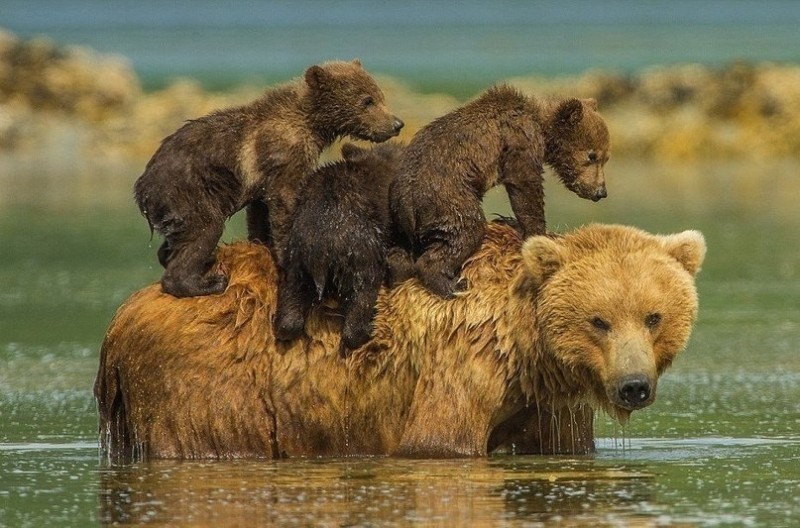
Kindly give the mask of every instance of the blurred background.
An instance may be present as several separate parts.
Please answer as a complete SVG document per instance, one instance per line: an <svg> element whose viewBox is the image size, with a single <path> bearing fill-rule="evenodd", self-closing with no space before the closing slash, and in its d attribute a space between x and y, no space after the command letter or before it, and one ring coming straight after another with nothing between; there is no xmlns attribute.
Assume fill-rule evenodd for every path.
<svg viewBox="0 0 800 528"><path fill-rule="evenodd" d="M393 111L407 123L401 139L497 82L509 82L530 95L595 97L612 133L612 159L606 167L609 197L596 204L581 200L547 176L547 216L550 229L562 231L593 221L632 224L657 233L700 228L710 249L698 282L702 310L691 345L662 382L658 401L622 430L601 421L598 437L622 437L661 478L653 483L662 498L645 500L649 512L677 512L687 520L789 522L800 508L800 499L784 492L800 480L800 261L800 3L791 0L507 1L490 2L372 1L197 1L4 0L0 9L0 450L7 454L0 461L0 525L18 526L105 519L95 508L104 485L97 477L95 408L91 393L100 343L113 313L131 292L161 277L154 250L159 246L133 202L131 187L160 141L190 118L255 98L268 86L299 76L311 63L358 57L383 88ZM654 455L636 438L739 439L714 443L719 456L698 465ZM494 190L485 201L487 216L510 213L503 189ZM225 241L244 238L242 214L231 219ZM619 459L619 451L602 443L598 461ZM705 476L686 479L685 463ZM702 449L682 451L696 463ZM324 159L338 156L334 146Z"/></svg>

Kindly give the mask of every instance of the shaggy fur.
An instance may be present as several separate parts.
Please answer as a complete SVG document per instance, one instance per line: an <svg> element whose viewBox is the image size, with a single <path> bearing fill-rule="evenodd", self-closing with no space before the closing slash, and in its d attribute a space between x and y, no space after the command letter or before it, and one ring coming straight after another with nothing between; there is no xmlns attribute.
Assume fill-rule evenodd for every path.
<svg viewBox="0 0 800 528"><path fill-rule="evenodd" d="M307 336L289 343L277 341L270 328L276 305L277 270L266 247L241 243L220 248L218 261L230 271L231 281L224 295L180 299L164 294L156 284L136 292L120 307L104 339L95 387L103 447L111 458L207 458L372 455L438 456L480 456L514 446L516 453L584 453L593 450L592 409L602 409L621 420L653 401L657 379L688 340L698 307L693 277L703 261L706 243L697 231L661 237L623 226L588 226L557 238L533 237L524 244L516 231L505 225L490 225L481 249L465 265L464 273L474 287L450 302L431 294L413 280L379 295L374 338L343 361L338 355L342 322L320 306L313 309L306 325ZM632 376L650 384L647 400L626 401L621 386ZM609 327L601 330L594 319L602 319Z"/></svg>
<svg viewBox="0 0 800 528"><path fill-rule="evenodd" d="M379 142L398 134L403 124L386 109L382 92L358 61L329 63L308 68L303 78L270 90L259 99L244 106L218 111L187 123L163 141L134 186L135 201L152 228L166 238L157 253L165 271L161 281L164 291L178 297L194 296L221 293L228 281L223 273L208 273L214 264L213 253L229 217L249 204L258 204L248 214L249 236L270 245L280 262L300 182L316 165L320 152L338 137L348 135Z"/></svg>
<svg viewBox="0 0 800 528"><path fill-rule="evenodd" d="M609 136L607 127L597 112L595 100L569 99L553 103L544 103L525 96L509 86L499 86L490 89L475 100L434 121L418 132L408 146L390 194L393 219L400 233L398 237L416 262L417 274L425 286L440 296L449 297L457 291L461 266L480 246L486 223L481 205L482 198L489 189L499 184L505 186L514 213L524 236L541 235L546 231L542 174L544 163L551 165L564 184L579 196L596 201L606 196L603 167L608 158Z"/></svg>
<svg viewBox="0 0 800 528"><path fill-rule="evenodd" d="M275 331L276 338L286 341L299 337L304 329L306 314L314 302L332 297L339 303L344 319L342 334L343 354L366 343L370 337L378 292L388 275L387 253L390 245L389 185L394 177L403 147L396 143L387 143L368 151L347 143L342 148L343 160L321 167L309 177L297 206L288 238L288 249L280 280Z"/></svg>

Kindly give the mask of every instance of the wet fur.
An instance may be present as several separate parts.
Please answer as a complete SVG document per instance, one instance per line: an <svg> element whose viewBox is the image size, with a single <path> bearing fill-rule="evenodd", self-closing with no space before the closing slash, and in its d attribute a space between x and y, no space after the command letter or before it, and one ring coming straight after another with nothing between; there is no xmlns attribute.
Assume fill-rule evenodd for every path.
<svg viewBox="0 0 800 528"><path fill-rule="evenodd" d="M388 253L391 242L391 236L388 194L403 147L395 142L365 150L348 143L342 147L343 159L320 168L308 177L296 210L288 237L288 249L280 281L275 329L275 336L284 341L298 338L303 332L307 313L313 304L330 297L337 301L343 316L343 354L361 346L370 338L378 293L388 274Z"/></svg>
<svg viewBox="0 0 800 528"><path fill-rule="evenodd" d="M412 281L379 295L373 339L346 359L339 358L342 320L319 305L310 311L305 337L287 343L277 341L271 329L277 301L277 269L266 247L242 242L219 249L218 260L230 272L231 282L224 295L176 299L154 285L134 293L117 312L103 342L95 388L103 447L110 458L209 458L376 455L431 456L482 456L495 450L522 453L584 453L593 451L592 408L615 409L602 390L602 359L594 348L577 357L568 349L551 349L561 326L538 315L539 310L568 306L589 310L593 307L581 284L562 291L558 283L576 284L575 272L605 292L607 280L640 296L652 287L676 313L653 348L662 371L686 344L697 309L692 275L702 261L701 238L682 236L667 240L621 226L589 226L555 239L557 250L541 251L523 242L516 230L504 225L490 225L480 250L465 264L464 273L473 287L455 300L442 300ZM627 275L650 277L638 267L654 268L657 280L599 277L592 262L599 258L612 264L624 261ZM568 323L565 338L577 338L583 331Z"/></svg>
<svg viewBox="0 0 800 528"><path fill-rule="evenodd" d="M166 267L161 283L166 292L178 297L222 293L228 282L223 272L210 272L215 260L213 254L228 218L249 204L257 204L248 214L250 237L270 245L280 261L298 191L298 182L314 168L322 149L340 136L349 135L380 142L397 134L402 123L387 111L381 91L358 62L331 62L310 67L302 78L270 90L257 100L244 106L222 110L188 122L162 142L134 186L135 200L152 229L163 235L165 239L158 252L159 261ZM372 104L363 104L368 97Z"/></svg>
<svg viewBox="0 0 800 528"><path fill-rule="evenodd" d="M607 127L596 111L596 102L572 99L547 104L526 96L509 86L501 85L488 90L473 101L437 119L418 132L409 144L390 193L393 221L398 231L397 239L416 262L416 273L427 288L443 297L450 297L465 285L458 282L461 266L479 247L484 234L485 222L481 201L488 190L497 185L505 185L512 209L524 236L540 235L546 232L544 207L543 172L545 163L550 164L567 187L585 198L597 199L606 195L602 166L606 162L609 145ZM598 163L586 164L587 148L599 151Z"/></svg>

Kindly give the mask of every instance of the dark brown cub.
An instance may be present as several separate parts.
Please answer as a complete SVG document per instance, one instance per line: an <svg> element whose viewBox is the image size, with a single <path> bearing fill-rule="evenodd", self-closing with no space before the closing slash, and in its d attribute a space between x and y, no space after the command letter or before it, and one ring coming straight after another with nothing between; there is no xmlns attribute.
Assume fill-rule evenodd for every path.
<svg viewBox="0 0 800 528"><path fill-rule="evenodd" d="M166 268L161 280L164 291L178 297L185 297L221 293L228 281L221 273L212 272L215 249L228 218L249 204L258 203L256 212L248 213L250 236L270 245L280 263L285 249L285 238L298 193L298 183L315 167L321 150L339 137L349 135L373 141L384 141L400 132L402 122L386 110L383 93L357 60L352 62L332 62L307 68L303 78L269 90L260 98L246 105L218 111L188 122L162 142L134 186L135 200L152 228L165 236L158 253L159 260Z"/></svg>

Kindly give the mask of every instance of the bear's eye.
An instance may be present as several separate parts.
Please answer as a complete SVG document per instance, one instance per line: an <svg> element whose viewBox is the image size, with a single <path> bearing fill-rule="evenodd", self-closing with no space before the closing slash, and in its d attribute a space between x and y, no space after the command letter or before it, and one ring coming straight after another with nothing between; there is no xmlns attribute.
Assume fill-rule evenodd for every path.
<svg viewBox="0 0 800 528"><path fill-rule="evenodd" d="M374 100L372 96L367 96L362 99L362 106L366 108L374 105Z"/></svg>
<svg viewBox="0 0 800 528"><path fill-rule="evenodd" d="M594 151L590 151L587 156L587 159L589 163L596 163L598 160L598 156L596 152Z"/></svg>
<svg viewBox="0 0 800 528"><path fill-rule="evenodd" d="M647 315L645 319L645 323L647 327L652 329L659 325L662 319L661 314L657 313L652 313Z"/></svg>
<svg viewBox="0 0 800 528"><path fill-rule="evenodd" d="M595 317L591 319L591 323L593 327L604 332L608 332L611 328L610 324L603 319L599 317Z"/></svg>

